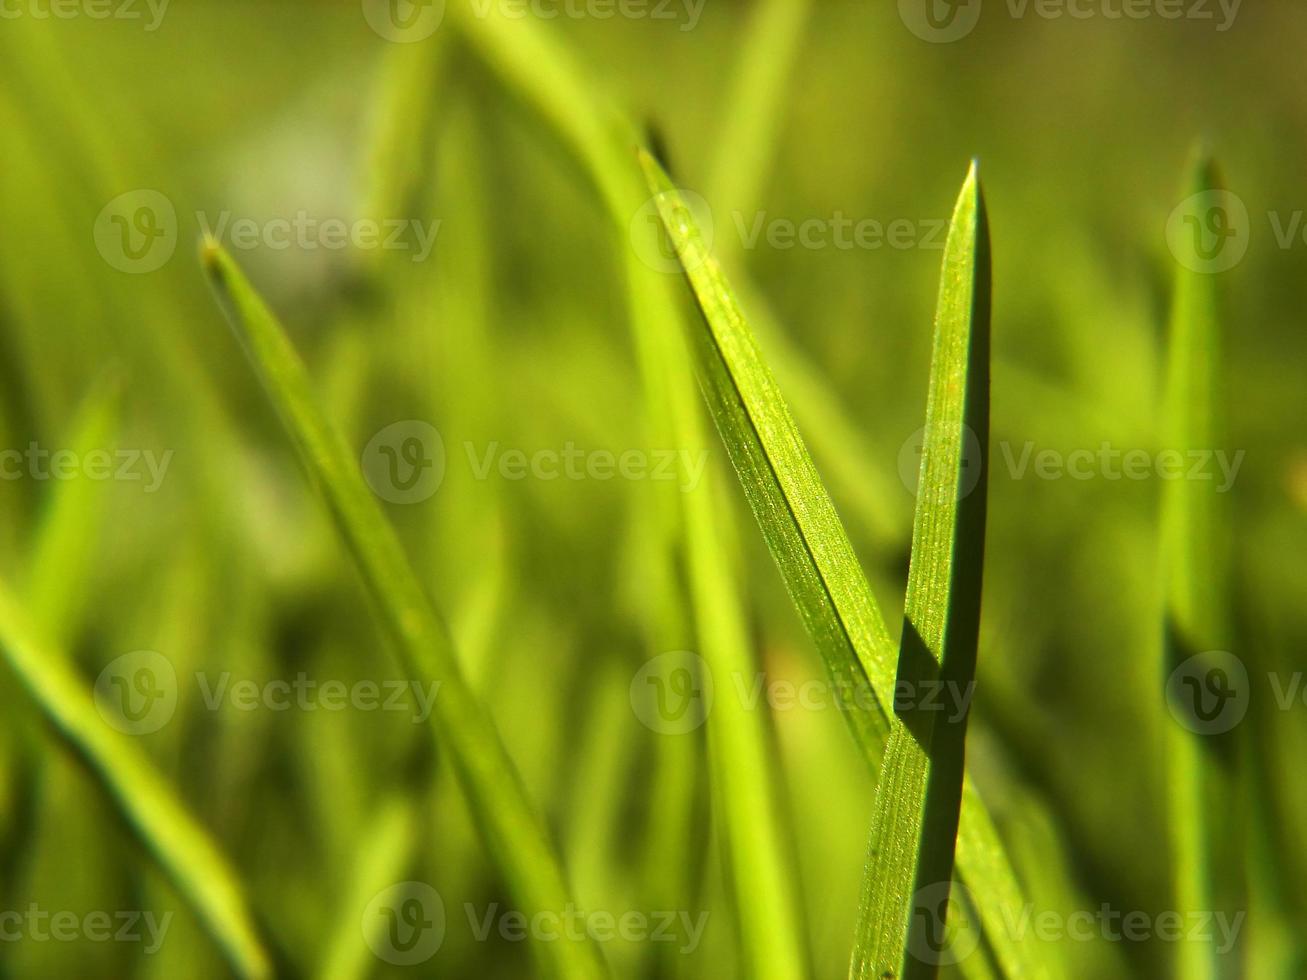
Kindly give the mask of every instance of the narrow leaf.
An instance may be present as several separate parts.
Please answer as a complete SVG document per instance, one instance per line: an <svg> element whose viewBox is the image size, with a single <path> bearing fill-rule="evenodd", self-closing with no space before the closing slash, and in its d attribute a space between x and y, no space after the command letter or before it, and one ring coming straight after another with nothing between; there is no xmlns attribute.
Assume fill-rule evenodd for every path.
<svg viewBox="0 0 1307 980"><path fill-rule="evenodd" d="M988 440L990 275L988 233L982 194L974 165L956 206L945 251L936 322L926 422L896 690L896 715L878 785L851 976L862 978L933 978L940 962L937 938L945 929L963 783L966 710L974 683L979 624L987 487L983 464Z"/></svg>
<svg viewBox="0 0 1307 980"><path fill-rule="evenodd" d="M226 313L325 500L406 670L423 685L440 685L431 720L439 745L447 750L479 828L522 913L530 917L542 912L564 915L571 902L562 867L543 824L526 797L525 790L489 714L468 685L458 665L448 629L414 575L399 540L364 481L352 454L316 405L307 373L282 327L229 256L211 239L203 245L203 262ZM587 937L532 944L538 963L548 975L569 978L605 976L606 969L596 944Z"/></svg>
<svg viewBox="0 0 1307 980"><path fill-rule="evenodd" d="M274 971L237 876L206 831L193 818L135 741L108 725L101 716L91 692L63 655L40 638L27 620L6 585L0 584L0 646L8 663L33 701L66 745L86 763L99 789L105 793L147 851L151 853L241 978L269 978Z"/></svg>

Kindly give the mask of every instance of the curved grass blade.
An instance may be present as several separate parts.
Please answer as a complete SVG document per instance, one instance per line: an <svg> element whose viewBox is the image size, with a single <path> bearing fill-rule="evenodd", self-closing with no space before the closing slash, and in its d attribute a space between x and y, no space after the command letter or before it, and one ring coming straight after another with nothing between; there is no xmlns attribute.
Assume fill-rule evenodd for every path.
<svg viewBox="0 0 1307 980"><path fill-rule="evenodd" d="M693 215L657 161L641 150L640 159L666 228L702 314L702 325L692 333L702 390L755 517L791 595L849 710L844 713L868 764L878 771L890 726L896 655L885 624L831 503L773 379L756 346L733 290L704 244ZM970 891L987 899L978 905L984 932L1006 977L1043 977L1049 970L1035 946L1011 936L1006 917L1017 914L1026 903L997 831L971 782L964 784L957 853L959 873Z"/></svg>
<svg viewBox="0 0 1307 980"><path fill-rule="evenodd" d="M194 911L205 930L221 948L236 974L247 979L273 976L271 960L249 908L237 876L206 831L192 818L137 744L106 724L86 686L62 655L37 636L6 585L0 584L0 641L4 656L26 691L66 745L87 764L97 784Z"/></svg>
<svg viewBox="0 0 1307 980"><path fill-rule="evenodd" d="M564 915L571 901L563 870L541 819L534 811L491 718L462 675L447 628L414 575L399 540L361 476L352 454L318 409L306 371L282 327L226 252L210 239L203 246L202 260L225 312L324 499L408 674L426 684L440 685L431 720L440 746L447 750L485 842L520 909L528 917L543 912ZM607 972L598 946L588 937L531 944L539 965L548 975L569 978L601 977Z"/></svg>
<svg viewBox="0 0 1307 980"><path fill-rule="evenodd" d="M923 450L896 688L896 713L878 784L851 975L858 978L930 978L938 970L937 939L945 930L963 785L966 721L974 683L979 627L987 490L984 462L988 441L990 280L988 231L981 187L973 164L954 211L944 257L936 322ZM944 712L933 692L943 691Z"/></svg>

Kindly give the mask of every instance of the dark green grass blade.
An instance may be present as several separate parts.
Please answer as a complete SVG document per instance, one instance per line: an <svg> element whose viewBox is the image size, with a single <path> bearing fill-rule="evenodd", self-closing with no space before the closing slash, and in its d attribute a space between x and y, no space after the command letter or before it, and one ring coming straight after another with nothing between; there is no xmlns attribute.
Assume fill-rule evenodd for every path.
<svg viewBox="0 0 1307 980"><path fill-rule="evenodd" d="M431 720L441 747L448 752L489 851L504 876L520 911L529 917L544 911L562 916L572 902L562 869L542 822L527 799L519 777L488 714L462 676L447 629L413 573L398 538L365 483L354 458L317 407L306 370L278 322L225 251L212 240L204 245L203 261L227 315L330 510L407 672L424 683L440 685ZM588 938L531 944L539 965L548 975L571 978L604 976L607 972L597 945Z"/></svg>
<svg viewBox="0 0 1307 980"><path fill-rule="evenodd" d="M705 246L691 212L657 161L641 150L640 157L651 190L703 316L692 337L703 393L756 519L789 590L844 700L844 715L869 766L879 769L888 733L897 656L882 617L848 543L848 539L749 330L733 290ZM958 838L958 870L971 893L986 896L977 912L1005 977L1043 977L1049 973L1039 949L1010 935L1005 916L1016 914L1026 903L996 829L973 785L965 782Z"/></svg>
<svg viewBox="0 0 1307 980"><path fill-rule="evenodd" d="M112 807L121 814L141 844L151 853L240 977L255 978L272 977L272 965L237 876L206 831L194 819L133 739L110 727L100 715L89 688L63 656L37 635L6 586L0 584L0 640L6 660L35 704L67 746L87 764L98 787L110 798Z"/></svg>
<svg viewBox="0 0 1307 980"><path fill-rule="evenodd" d="M970 698L934 697L934 691L969 692L974 682L979 624L987 487L982 465L988 440L990 280L988 231L981 188L973 165L957 203L945 251L936 321L925 433L896 690L897 710L878 784L851 975L860 979L935 976L939 956L931 956L933 933L944 930L962 793L966 711L937 711L938 704L970 704ZM930 915L913 914L920 895L925 895Z"/></svg>

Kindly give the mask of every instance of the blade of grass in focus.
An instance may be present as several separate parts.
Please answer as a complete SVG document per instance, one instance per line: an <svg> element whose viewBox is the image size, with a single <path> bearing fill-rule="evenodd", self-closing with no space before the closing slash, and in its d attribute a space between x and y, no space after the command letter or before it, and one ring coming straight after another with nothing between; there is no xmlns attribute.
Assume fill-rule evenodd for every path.
<svg viewBox="0 0 1307 980"><path fill-rule="evenodd" d="M843 712L869 766L879 769L892 711L895 651L881 615L833 507L774 381L751 335L736 296L704 244L694 218L660 165L642 150L640 158L666 228L703 316L692 337L703 393L760 528L803 619L849 709ZM1007 927L1006 918L1025 906L1021 888L997 832L975 788L965 782L958 839L958 871L971 893L986 896L979 909L986 937L1007 977L1043 977L1050 968L1033 944L1020 942Z"/></svg>
<svg viewBox="0 0 1307 980"><path fill-rule="evenodd" d="M544 911L564 915L571 901L564 874L544 825L532 807L491 718L463 678L447 628L414 575L398 539L364 481L353 456L319 410L305 369L278 321L221 246L209 239L201 251L204 265L227 316L324 499L407 672L426 684L440 684L431 719L440 746L448 752L483 838L521 912L529 917ZM538 965L549 975L567 978L600 977L607 973L600 950L588 935L581 939L532 943Z"/></svg>
<svg viewBox="0 0 1307 980"><path fill-rule="evenodd" d="M1169 675L1191 658L1230 649L1228 556L1219 498L1212 483L1181 478L1164 482L1161 520L1162 534L1164 675ZM1175 722L1167 727L1168 780L1175 901L1181 912L1202 914L1224 907L1213 883L1220 866L1239 858L1229 848L1231 778L1227 768L1231 754L1222 755L1222 735L1198 735ZM1219 421L1221 347L1217 275L1180 264L1176 271L1167 358L1163 444L1174 451L1213 450L1221 445ZM1210 943L1183 942L1176 945L1175 975L1200 980L1225 975ZM1193 166L1186 195L1207 195L1196 199L1203 210L1221 208L1219 176L1214 162L1200 152Z"/></svg>
<svg viewBox="0 0 1307 980"><path fill-rule="evenodd" d="M87 687L61 654L36 635L6 585L0 585L0 640L6 660L33 701L63 741L88 766L98 787L106 794L148 852L152 854L241 978L272 977L272 965L238 878L206 831L192 818L137 744L104 722Z"/></svg>
<svg viewBox="0 0 1307 980"><path fill-rule="evenodd" d="M896 712L876 791L871 837L850 976L868 980L885 977L930 978L938 971L937 938L945 934L965 762L966 709L974 683L979 628L987 493L986 452L988 443L990 279L988 230L979 178L973 164L954 211L945 250L935 328L927 413L896 687Z"/></svg>

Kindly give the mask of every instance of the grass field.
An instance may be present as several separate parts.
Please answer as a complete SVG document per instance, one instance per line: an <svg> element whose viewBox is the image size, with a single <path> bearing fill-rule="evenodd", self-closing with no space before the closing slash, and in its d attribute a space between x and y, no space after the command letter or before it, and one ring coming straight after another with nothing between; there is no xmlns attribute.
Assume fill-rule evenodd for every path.
<svg viewBox="0 0 1307 980"><path fill-rule="evenodd" d="M883 4L797 0L451 0L254 4L13 0L0 8L0 978L437 977L1292 978L1307 975L1307 793L1298 774L1307 744L1307 455L1301 275L1307 261L1307 108L1298 74L1307 10L1226 0L906 0Z"/></svg>

